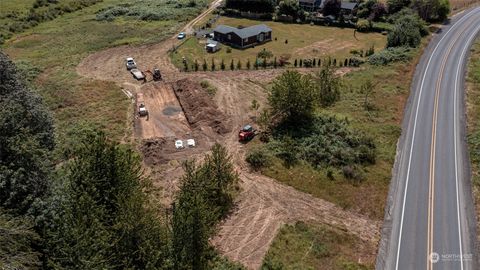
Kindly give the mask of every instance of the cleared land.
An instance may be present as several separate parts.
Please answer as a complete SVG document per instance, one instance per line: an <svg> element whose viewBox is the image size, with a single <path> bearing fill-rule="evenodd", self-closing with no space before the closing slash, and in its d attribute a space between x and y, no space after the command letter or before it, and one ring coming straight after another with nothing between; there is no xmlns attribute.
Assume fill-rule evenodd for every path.
<svg viewBox="0 0 480 270"><path fill-rule="evenodd" d="M261 23L268 25L272 30L272 41L255 47L243 50L231 48L231 53L227 52L228 46L222 45L221 50L213 54L207 53L204 48L206 39L199 39L192 37L185 41L175 52L171 54L172 62L178 67L183 68L182 57L185 57L189 63L193 63L196 59L201 65L205 59L210 66L213 58L217 63L217 70L222 59L223 59L228 67L233 58L235 65L239 59L242 63L244 68L248 58L253 65L258 52L264 49L271 51L279 60L281 56L289 56L292 62L294 58L324 58L330 56L334 58L343 59L351 56L350 51L354 49L359 50L366 50L372 46L378 50L383 49L386 43L386 37L378 33L357 33L354 37L354 29L346 28L341 28L302 24L290 24L268 21L260 21L227 17L220 17L215 25L224 24L236 27L241 26L245 27ZM288 43L284 42L288 39Z"/></svg>

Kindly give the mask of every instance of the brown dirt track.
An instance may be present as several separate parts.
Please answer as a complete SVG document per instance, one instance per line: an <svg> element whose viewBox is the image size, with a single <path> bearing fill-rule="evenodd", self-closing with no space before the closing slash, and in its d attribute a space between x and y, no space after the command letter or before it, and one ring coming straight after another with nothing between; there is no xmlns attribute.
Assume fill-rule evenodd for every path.
<svg viewBox="0 0 480 270"><path fill-rule="evenodd" d="M237 130L244 124L250 122L255 113L250 108L251 100L256 99L261 104L265 104L266 94L263 86L282 70L179 73L170 62L167 52L177 41L173 38L161 43L137 48L125 46L109 49L95 53L84 59L76 70L82 76L94 79L112 81L129 88L131 92L143 92L146 105L150 112L149 120L135 119L134 139L140 140L140 150L147 155L145 162L150 171L155 171L152 175L157 184L163 188L163 202L168 203L176 189L176 183L181 171L178 162L170 162L202 155L215 140L226 145L233 157L240 175L242 191L233 212L219 227L218 235L212 239L212 243L224 254L230 258L240 262L251 269L257 269L261 264L264 256L281 225L299 220L319 222L339 228L355 235L364 241L365 245L371 247L371 254L359 254L359 259L365 262L373 262L379 237L380 223L357 214L345 211L331 203L296 190L267 177L249 172L248 167L244 162L245 146L237 142ZM204 123L196 126L189 123L183 111L179 111L181 100L176 99L171 85L186 76L196 84L201 80L207 80L218 89L212 102L225 117L218 123L226 127L221 133L206 131L200 128ZM124 59L128 56L134 57L142 70L160 67L166 82L140 84L134 80L124 67ZM187 136L194 136L200 147L179 151L173 149L173 138L186 139ZM192 111L198 113L202 106L197 106ZM195 95L187 102L195 102Z"/></svg>

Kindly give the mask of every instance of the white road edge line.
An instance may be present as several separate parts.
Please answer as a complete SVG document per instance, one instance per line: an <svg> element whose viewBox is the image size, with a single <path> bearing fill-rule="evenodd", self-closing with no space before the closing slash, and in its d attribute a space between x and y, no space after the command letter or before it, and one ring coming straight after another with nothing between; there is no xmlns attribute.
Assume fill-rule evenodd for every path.
<svg viewBox="0 0 480 270"><path fill-rule="evenodd" d="M458 63L457 68L455 80L454 105L454 149L455 169L456 191L457 215L458 226L459 244L460 260L461 270L463 270L463 253L462 240L460 216L459 193L458 169L457 150L457 128L458 130L457 121L457 100L459 76L461 66L464 62L462 61L464 58L468 49L470 48L470 44L477 35L480 27L477 27L466 43L462 51L462 53Z"/></svg>
<svg viewBox="0 0 480 270"><path fill-rule="evenodd" d="M395 265L395 269L398 270L399 255L401 246L401 242L403 227L405 208L406 198L408 187L410 170L411 168L411 162L414 142L415 140L416 128L418 116L419 107L421 98L422 97L423 87L428 69L435 53L441 43L446 36L448 36L448 33L455 28L461 22L469 18L471 14L479 8L475 8L467 14L463 16L460 20L453 24L440 40L432 52L428 61L422 80L420 89L419 96L417 103L413 130L412 134L412 138L409 156L404 194L402 209L401 220L399 234L397 249L396 261Z"/></svg>

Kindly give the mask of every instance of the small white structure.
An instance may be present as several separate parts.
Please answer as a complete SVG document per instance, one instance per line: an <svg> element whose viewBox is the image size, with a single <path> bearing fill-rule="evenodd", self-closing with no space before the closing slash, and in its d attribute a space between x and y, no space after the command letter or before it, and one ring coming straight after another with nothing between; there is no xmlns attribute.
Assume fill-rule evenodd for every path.
<svg viewBox="0 0 480 270"><path fill-rule="evenodd" d="M210 53L214 53L219 50L220 50L220 44L214 40L208 39L205 47L206 51Z"/></svg>
<svg viewBox="0 0 480 270"><path fill-rule="evenodd" d="M188 139L187 142L187 146L190 147L195 147L196 143L195 145L195 140L193 139Z"/></svg>
<svg viewBox="0 0 480 270"><path fill-rule="evenodd" d="M181 140L177 140L176 139L175 144L176 149L182 149L184 148L183 141Z"/></svg>

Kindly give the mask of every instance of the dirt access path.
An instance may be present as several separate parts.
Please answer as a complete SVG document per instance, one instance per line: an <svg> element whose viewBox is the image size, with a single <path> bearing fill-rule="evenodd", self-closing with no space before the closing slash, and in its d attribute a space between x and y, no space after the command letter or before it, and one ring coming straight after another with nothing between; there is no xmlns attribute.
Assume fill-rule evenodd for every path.
<svg viewBox="0 0 480 270"><path fill-rule="evenodd" d="M240 178L242 190L232 214L219 225L219 233L211 241L224 255L243 264L250 269L258 269L261 265L263 258L280 227L286 223L292 223L298 220L318 222L339 228L355 235L364 241L370 253L358 254L358 261L373 263L379 238L380 221L373 221L363 216L346 211L331 203L296 190L267 177L250 172L244 161L245 146L237 142L237 130L246 123L250 122L255 113L250 108L251 100L256 99L261 104L266 104L266 92L264 86L282 71L277 70L180 73L171 63L167 51L179 42L173 37L163 42L152 45L135 47L123 46L94 53L83 60L77 68L77 72L82 76L94 79L112 81L133 93L142 92L152 113L148 122L141 122L142 127L134 132L135 139L143 139L153 158L147 162L149 170L158 172L153 177L156 185L160 185L164 193L162 202L168 203L176 190L178 176L182 173L178 162L166 162L163 152L158 152L154 149L170 142L170 140L183 134L195 134L192 127L186 122L184 111L179 111L179 102L175 99L171 85L185 77L197 82L205 79L216 87L217 91L213 99L221 112L227 116L230 130L222 136L210 137L208 142L218 141L226 146L233 157ZM124 67L124 59L128 56L134 57L142 70L160 67L165 82L152 82L141 84L133 79ZM176 160L180 160L203 155L208 148L198 148L193 152L170 149L171 153L165 153ZM183 32L191 32L194 24L209 14L222 0L216 0L208 10L184 27ZM347 68L339 72L348 72Z"/></svg>

